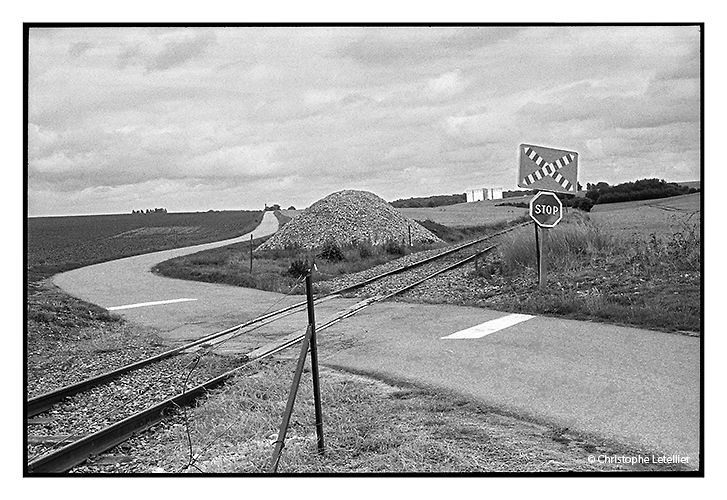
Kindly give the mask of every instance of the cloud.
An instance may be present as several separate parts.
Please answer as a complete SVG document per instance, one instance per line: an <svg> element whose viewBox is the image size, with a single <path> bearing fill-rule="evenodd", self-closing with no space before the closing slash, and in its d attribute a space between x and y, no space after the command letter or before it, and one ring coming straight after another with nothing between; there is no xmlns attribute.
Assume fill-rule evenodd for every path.
<svg viewBox="0 0 727 500"><path fill-rule="evenodd" d="M170 210L263 206L265 202L306 206L335 189L368 187L387 199L465 191L478 178L513 189L517 147L522 141L581 151L585 176L610 182L632 180L665 164L664 176L699 177L700 92L699 33L690 27L597 27L445 27L433 28L326 27L170 28L31 30L28 91L28 184L31 213L67 213L81 206L107 213L108 206L122 207L126 195L129 210L168 202Z"/></svg>
<svg viewBox="0 0 727 500"><path fill-rule="evenodd" d="M377 67L406 64L430 65L457 55L466 56L483 48L495 45L499 42L516 36L522 29L517 27L473 27L449 28L445 27L427 28L400 27L390 28L362 28L350 30L344 42L335 51L335 57L349 58L360 64Z"/></svg>
<svg viewBox="0 0 727 500"><path fill-rule="evenodd" d="M191 61L198 60L206 53L207 49L216 43L216 37L213 31L205 30L198 32L191 30L161 30L158 37L150 38L147 33L142 32L140 36L132 37L127 34L128 39L123 45L119 47L115 55L118 67L122 69L127 67L140 65L148 72L155 72L168 70L182 66Z"/></svg>
<svg viewBox="0 0 727 500"><path fill-rule="evenodd" d="M447 98L451 97L464 91L467 87L468 83L462 75L462 71L459 69L445 73L436 78L430 80L427 85L430 97L434 99Z"/></svg>
<svg viewBox="0 0 727 500"><path fill-rule="evenodd" d="M180 40L174 40L167 43L162 51L155 55L147 62L146 67L148 71L157 71L166 70L183 64L202 55L207 47L214 42L214 36L210 33L204 33L204 34Z"/></svg>
<svg viewBox="0 0 727 500"><path fill-rule="evenodd" d="M81 56L93 48L93 44L86 42L78 42L71 45L69 49L69 55L74 58Z"/></svg>

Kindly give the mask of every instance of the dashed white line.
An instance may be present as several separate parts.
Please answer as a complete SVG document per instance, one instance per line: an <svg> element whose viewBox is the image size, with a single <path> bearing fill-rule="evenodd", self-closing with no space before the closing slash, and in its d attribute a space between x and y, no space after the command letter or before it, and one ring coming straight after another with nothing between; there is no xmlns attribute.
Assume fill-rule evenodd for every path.
<svg viewBox="0 0 727 500"><path fill-rule="evenodd" d="M150 306L167 304L199 300L194 298L181 298L179 299L175 299L158 301L141 303L131 304L127 305L117 306L106 308L110 311L114 311L133 308Z"/></svg>
<svg viewBox="0 0 727 500"><path fill-rule="evenodd" d="M535 316L523 314L511 314L506 316L493 320L484 323L452 334L447 336L441 337L441 339L473 339L480 338L485 336L530 319Z"/></svg>

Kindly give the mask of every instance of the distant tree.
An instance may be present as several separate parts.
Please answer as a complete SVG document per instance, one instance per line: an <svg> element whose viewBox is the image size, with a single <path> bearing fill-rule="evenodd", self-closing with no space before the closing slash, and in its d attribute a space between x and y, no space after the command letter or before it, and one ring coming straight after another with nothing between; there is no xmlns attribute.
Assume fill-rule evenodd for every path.
<svg viewBox="0 0 727 500"><path fill-rule="evenodd" d="M598 204L663 198L685 194L689 192L688 187L679 185L675 183L668 183L664 180L652 178L653 179L643 179L611 186L606 183L599 183L595 185L591 185L591 189L587 191L586 197Z"/></svg>
<svg viewBox="0 0 727 500"><path fill-rule="evenodd" d="M291 205L287 210L296 210L296 209L295 207Z"/></svg>
<svg viewBox="0 0 727 500"><path fill-rule="evenodd" d="M578 209L589 213L594 204L590 198L584 197L577 197L570 202L570 206L576 209Z"/></svg>
<svg viewBox="0 0 727 500"><path fill-rule="evenodd" d="M466 196L463 192L462 194L443 195L439 195L427 197L422 197L396 200L390 203L394 208L410 208L433 207L452 205L466 202Z"/></svg>

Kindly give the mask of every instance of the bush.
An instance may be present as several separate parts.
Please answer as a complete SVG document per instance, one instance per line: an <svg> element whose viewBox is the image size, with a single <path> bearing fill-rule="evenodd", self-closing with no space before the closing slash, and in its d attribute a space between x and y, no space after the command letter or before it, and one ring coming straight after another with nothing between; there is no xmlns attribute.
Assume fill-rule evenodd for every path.
<svg viewBox="0 0 727 500"><path fill-rule="evenodd" d="M390 239L384 246L384 250L387 254L392 255L398 255L402 256L405 255L406 251L404 246L396 241Z"/></svg>
<svg viewBox="0 0 727 500"><path fill-rule="evenodd" d="M594 204L594 202L589 198L576 198L571 202L570 206L576 209L581 210L585 212L590 212Z"/></svg>
<svg viewBox="0 0 727 500"><path fill-rule="evenodd" d="M304 260L297 259L297 260L292 261L287 271L288 275L296 279L298 279L307 275L309 270L308 263Z"/></svg>
<svg viewBox="0 0 727 500"><path fill-rule="evenodd" d="M370 257L374 254L373 246L369 243L359 243L358 245L358 249L359 257L362 259L366 259Z"/></svg>
<svg viewBox="0 0 727 500"><path fill-rule="evenodd" d="M325 243L318 256L330 262L338 262L344 260L344 255L342 250L336 243L332 242Z"/></svg>

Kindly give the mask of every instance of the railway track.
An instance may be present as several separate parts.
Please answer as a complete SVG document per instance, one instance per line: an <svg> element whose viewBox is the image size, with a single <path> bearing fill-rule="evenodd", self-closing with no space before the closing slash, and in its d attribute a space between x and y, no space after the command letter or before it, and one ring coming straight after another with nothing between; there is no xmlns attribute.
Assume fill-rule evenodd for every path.
<svg viewBox="0 0 727 500"><path fill-rule="evenodd" d="M26 403L28 463L27 472L37 474L62 473L111 448L160 421L168 411L189 404L207 391L223 383L249 363L266 358L303 340L305 328L257 348L236 359L212 354L216 345L305 309L306 302L302 301L157 355L46 394L29 399ZM401 294L438 275L473 261L496 247L495 239L500 235L531 223L527 222L466 243L427 253L423 258L414 253L411 259L384 272L356 274L354 283L342 281L336 290L314 299L316 304L342 296L360 296L362 300L315 328L320 332L374 304ZM108 387L112 387L114 396L108 397Z"/></svg>

